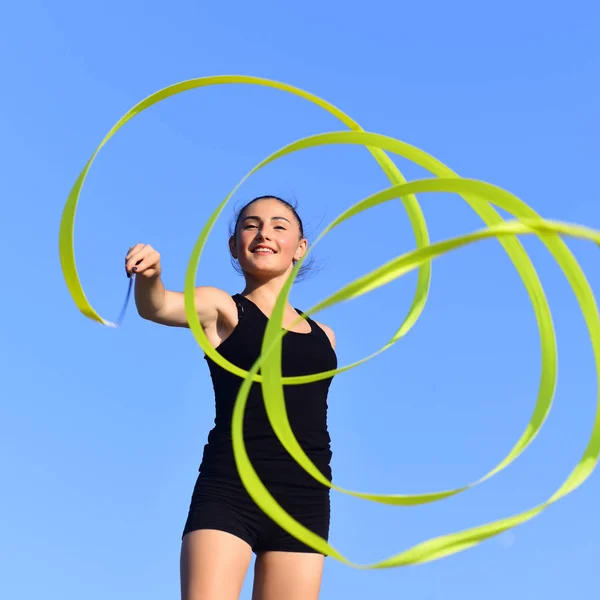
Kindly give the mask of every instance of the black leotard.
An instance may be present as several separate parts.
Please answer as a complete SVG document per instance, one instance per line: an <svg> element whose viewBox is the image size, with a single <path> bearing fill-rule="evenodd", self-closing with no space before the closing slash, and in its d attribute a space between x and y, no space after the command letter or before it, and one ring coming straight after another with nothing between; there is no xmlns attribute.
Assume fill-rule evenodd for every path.
<svg viewBox="0 0 600 600"><path fill-rule="evenodd" d="M248 542L256 552L268 550L312 551L280 529L258 509L241 484L233 456L231 437L232 409L242 380L206 357L214 386L216 411L215 425L209 434L192 499L184 533L197 529L220 529L234 534ZM317 482L292 459L276 437L267 418L259 383L254 383L248 398L244 422L244 437L248 454L259 476L276 499L296 519L326 539L329 527L329 489ZM327 426L327 399L331 378L308 384L284 386L288 418L298 441L306 453L325 476L331 479L331 459L330 438ZM308 318L311 329L310 333L287 332L283 339L282 376L297 376L332 370L337 367L336 355L326 334L312 319ZM238 294L233 296L238 308L239 322L231 334L217 349L222 356L241 368L249 370L258 357L268 318L252 301Z"/></svg>

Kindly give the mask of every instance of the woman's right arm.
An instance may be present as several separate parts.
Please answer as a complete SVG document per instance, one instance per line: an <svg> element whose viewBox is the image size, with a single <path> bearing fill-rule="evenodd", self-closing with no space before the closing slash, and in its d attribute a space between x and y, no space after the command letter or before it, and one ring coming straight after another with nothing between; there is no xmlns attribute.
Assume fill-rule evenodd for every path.
<svg viewBox="0 0 600 600"><path fill-rule="evenodd" d="M129 276L135 275L135 301L139 315L143 318L160 324L177 327L188 327L188 321L185 312L183 293L167 290L161 279L160 254L149 245L138 244L130 249L126 257L126 270ZM195 301L197 313L204 329L214 326L217 321L221 307L226 307L228 303L232 303L230 296L224 291L214 287L202 286L195 289Z"/></svg>

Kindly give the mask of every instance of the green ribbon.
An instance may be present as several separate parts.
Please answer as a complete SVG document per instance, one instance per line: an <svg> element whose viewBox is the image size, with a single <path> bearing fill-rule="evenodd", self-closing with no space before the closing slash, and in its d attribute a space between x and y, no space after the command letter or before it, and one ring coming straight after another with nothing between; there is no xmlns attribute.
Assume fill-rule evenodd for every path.
<svg viewBox="0 0 600 600"><path fill-rule="evenodd" d="M594 295L578 263L560 236L569 236L600 243L600 232L582 226L542 219L534 210L514 195L489 183L461 178L444 164L418 148L387 136L366 132L345 113L319 97L284 83L247 76L216 76L189 80L168 87L149 96L126 113L106 135L79 175L67 199L60 226L59 249L64 278L75 304L85 316L108 326L115 325L100 316L86 298L76 268L74 253L74 224L77 204L87 173L101 148L131 118L164 99L191 89L220 84L252 84L285 91L310 101L338 118L349 130L315 135L297 141L277 151L253 168L218 206L207 220L194 247L185 276L185 309L191 331L203 351L220 366L243 379L234 408L232 423L232 442L236 464L243 484L257 505L275 522L303 543L350 566L363 569L386 568L428 562L469 548L531 519L553 503L575 490L592 474L600 453L600 395L592 433L582 456L566 480L548 500L526 511L476 527L430 539L384 560L368 565L360 565L350 561L324 539L299 523L279 505L257 475L247 455L243 435L244 410L253 381L261 384L267 415L277 437L289 453L314 479L337 491L374 502L402 506L410 506L438 501L465 491L485 481L511 464L531 443L539 432L551 409L557 377L557 349L551 314L543 289L531 261L516 235L537 235L561 267L574 292L584 317L592 343L597 375L600 365L600 320ZM534 308L540 339L542 367L537 398L531 417L522 434L503 460L476 481L454 489L411 495L369 493L349 490L331 483L314 465L296 440L287 416L283 386L314 382L354 368L382 353L407 334L422 313L427 298L431 274L431 261L445 253L490 237L498 238L519 273ZM293 152L331 144L365 145L390 180L391 186L355 204L335 219L321 234L295 266L277 299L266 329L260 356L248 372L226 360L212 347L202 328L195 307L194 293L197 269L209 234L232 196L245 181L262 167ZM283 377L281 363L284 311L295 278L305 259L324 236L343 222L375 206L396 199L402 200L413 228L417 249L392 260L355 280L305 312L309 316L380 287L418 268L418 279L412 305L398 329L386 344L376 352L354 363L329 371L305 376ZM425 219L414 194L448 192L459 194L480 217L487 227L473 233L430 244ZM385 152L406 158L433 174L433 178L407 182ZM493 205L513 215L515 220L505 222Z"/></svg>

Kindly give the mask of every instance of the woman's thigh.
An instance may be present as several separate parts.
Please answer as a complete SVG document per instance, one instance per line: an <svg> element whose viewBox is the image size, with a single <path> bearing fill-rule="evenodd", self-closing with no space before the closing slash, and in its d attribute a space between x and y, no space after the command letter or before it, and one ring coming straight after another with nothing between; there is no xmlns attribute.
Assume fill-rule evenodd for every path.
<svg viewBox="0 0 600 600"><path fill-rule="evenodd" d="M324 555L308 552L291 552L269 551L260 554L256 559L252 600L318 600L321 584L324 562Z"/></svg>
<svg viewBox="0 0 600 600"><path fill-rule="evenodd" d="M180 563L181 583L181 600L238 600L246 573L251 560L252 552L250 545L235 535L222 531L205 529L188 532L183 538L182 542Z"/></svg>

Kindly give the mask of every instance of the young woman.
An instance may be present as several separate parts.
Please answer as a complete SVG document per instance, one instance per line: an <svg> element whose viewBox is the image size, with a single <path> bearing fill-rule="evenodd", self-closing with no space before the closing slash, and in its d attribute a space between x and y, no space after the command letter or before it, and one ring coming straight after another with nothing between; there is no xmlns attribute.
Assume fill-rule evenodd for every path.
<svg viewBox="0 0 600 600"><path fill-rule="evenodd" d="M230 431L233 406L241 381L206 357L214 386L216 410L215 426L209 433L183 533L180 565L182 600L238 600L253 551L256 555L253 600L317 600L320 590L324 557L299 542L276 525L254 504L239 479L233 456ZM196 305L200 321L211 344L229 361L248 371L258 357L267 321L279 293L294 264L306 251L307 245L301 220L293 206L278 197L263 196L250 201L237 215L229 243L230 256L238 263L245 279L244 292L232 296L214 287L197 287ZM278 441L268 421L259 384L255 382L248 400L244 429L248 453L257 472L276 500L298 521L323 537L328 538L330 509L329 489L318 483L297 465ZM330 478L330 440L327 427L327 397L331 378L309 384L285 386L285 396L290 422L301 446L326 477ZM138 312L143 318L168 326L187 326L182 293L166 290L162 282L159 254L148 245L138 244L130 249L126 258L126 271L131 275L136 274L135 295ZM337 368L334 333L330 328L309 318L290 328L301 312L287 305L283 325L288 331L283 339L283 376L293 376L321 372Z"/></svg>

